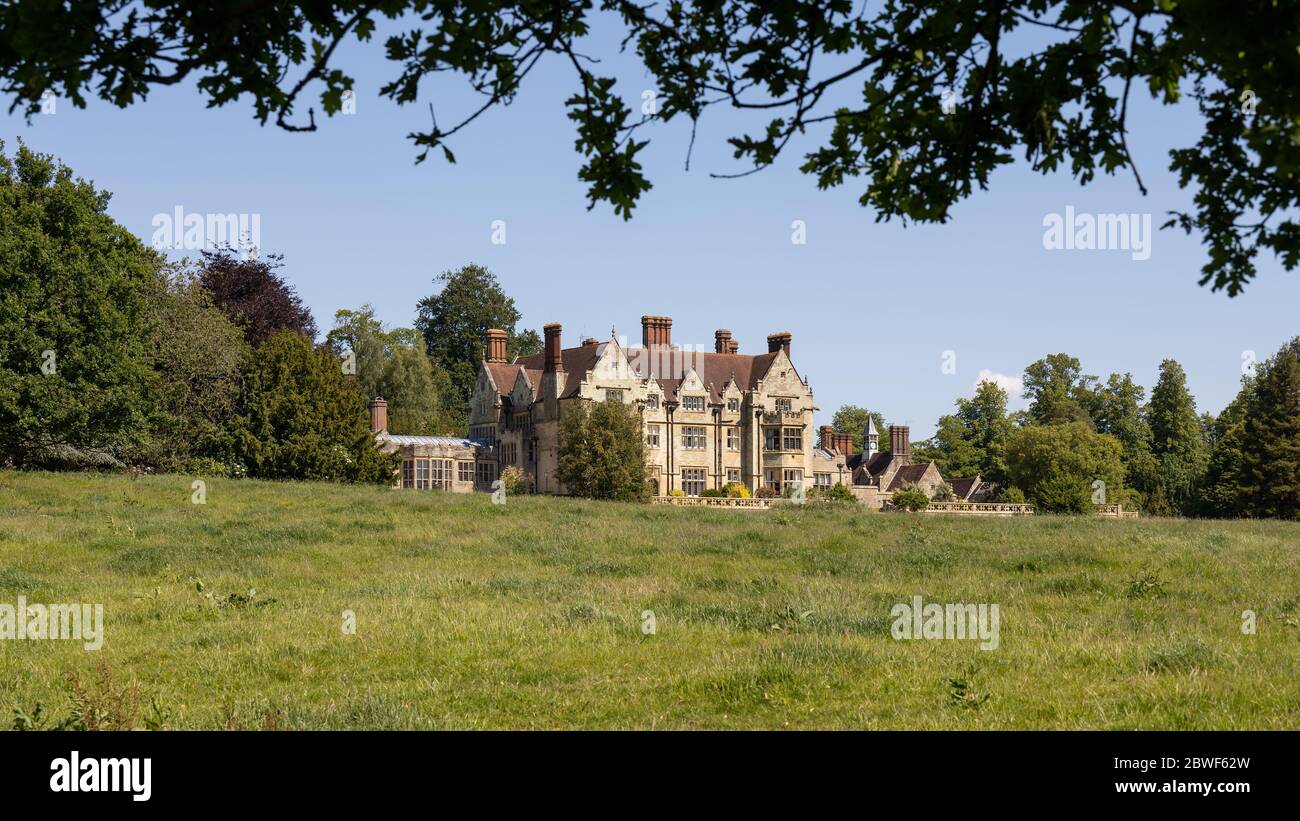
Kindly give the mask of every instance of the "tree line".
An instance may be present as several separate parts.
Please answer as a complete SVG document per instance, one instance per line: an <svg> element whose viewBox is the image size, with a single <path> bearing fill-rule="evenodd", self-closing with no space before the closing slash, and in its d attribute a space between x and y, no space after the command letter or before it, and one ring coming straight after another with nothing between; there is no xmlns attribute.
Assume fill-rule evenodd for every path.
<svg viewBox="0 0 1300 821"><path fill-rule="evenodd" d="M1182 366L1172 358L1163 361L1149 399L1130 374L1113 373L1104 381L1084 373L1079 359L1064 353L1051 354L1029 365L1024 372L1025 411L1008 412L1008 392L991 381L980 382L973 397L957 399L955 412L941 417L933 438L913 444L913 461L934 461L945 478L980 476L999 485L1000 500L1029 501L1046 511L1088 512L1096 502L1118 503L1156 515L1300 519L1300 337L1295 338L1243 376L1238 396L1219 414L1198 413ZM843 406L834 417L835 429L860 436L868 412L855 406ZM883 418L875 414L883 448L888 449Z"/></svg>
<svg viewBox="0 0 1300 821"><path fill-rule="evenodd" d="M170 262L106 215L110 194L76 177L68 167L23 145L10 157L0 146L0 465L27 468L122 467L281 479L390 482L393 462L374 447L365 405L377 395L390 401L389 431L410 434L464 434L485 328L506 328L512 354L530 354L542 348L536 331L515 329L521 315L489 270L472 264L434 279L438 290L418 303L413 327L385 328L370 305L338 311L323 341L310 311L279 272L285 263L279 254L242 258L228 248L204 251L190 258Z"/></svg>

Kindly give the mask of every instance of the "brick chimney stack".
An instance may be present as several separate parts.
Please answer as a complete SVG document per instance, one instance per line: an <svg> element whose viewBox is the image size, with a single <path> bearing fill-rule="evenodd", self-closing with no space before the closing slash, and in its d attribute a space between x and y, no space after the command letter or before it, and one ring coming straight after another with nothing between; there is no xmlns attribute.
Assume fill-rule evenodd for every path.
<svg viewBox="0 0 1300 821"><path fill-rule="evenodd" d="M369 403L370 426L372 433L387 433L387 402L381 397L377 397Z"/></svg>
<svg viewBox="0 0 1300 821"><path fill-rule="evenodd" d="M664 316L643 315L641 319L643 331L643 346L647 348L656 347L671 347L671 334L672 318Z"/></svg>
<svg viewBox="0 0 1300 821"><path fill-rule="evenodd" d="M890 435L891 451L895 458L901 458L910 461L910 432L908 426L891 425L889 429Z"/></svg>
<svg viewBox="0 0 1300 821"><path fill-rule="evenodd" d="M842 455L846 457L852 454L851 436L847 434L837 433L833 433L832 436L833 449Z"/></svg>
<svg viewBox="0 0 1300 821"><path fill-rule="evenodd" d="M486 348L485 361L491 363L507 363L507 331L495 328L486 330Z"/></svg>
<svg viewBox="0 0 1300 821"><path fill-rule="evenodd" d="M726 352L732 354L737 354L739 350L739 343L736 339L732 339L728 341L727 350Z"/></svg>
<svg viewBox="0 0 1300 821"><path fill-rule="evenodd" d="M784 350L788 357L790 353L792 335L788 332L780 332L772 334L767 337L768 345L768 352L773 353L779 350Z"/></svg>
<svg viewBox="0 0 1300 821"><path fill-rule="evenodd" d="M834 450L834 431L832 426L824 425L819 428L819 446L825 450Z"/></svg>
<svg viewBox="0 0 1300 821"><path fill-rule="evenodd" d="M563 370L561 347L561 337L562 325L558 323L551 323L544 326L545 345L544 352L544 372L555 373Z"/></svg>
<svg viewBox="0 0 1300 821"><path fill-rule="evenodd" d="M718 329L715 333L715 352L720 354L733 353L732 348L731 331L727 329Z"/></svg>

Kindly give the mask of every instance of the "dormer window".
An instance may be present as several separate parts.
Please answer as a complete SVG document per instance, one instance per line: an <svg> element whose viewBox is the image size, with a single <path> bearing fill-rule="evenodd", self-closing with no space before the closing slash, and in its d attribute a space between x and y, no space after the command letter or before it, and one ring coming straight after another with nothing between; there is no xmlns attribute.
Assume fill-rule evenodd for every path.
<svg viewBox="0 0 1300 821"><path fill-rule="evenodd" d="M682 398L682 408L686 411L697 411L701 412L705 410L705 399L701 396L686 396Z"/></svg>
<svg viewBox="0 0 1300 821"><path fill-rule="evenodd" d="M651 394L647 396L645 407L651 410L658 410L660 405L659 395Z"/></svg>
<svg viewBox="0 0 1300 821"><path fill-rule="evenodd" d="M740 400L735 398L727 400L727 412L739 412Z"/></svg>
<svg viewBox="0 0 1300 821"><path fill-rule="evenodd" d="M793 400L789 398L777 398L775 401L775 408L777 412L788 413L794 412L792 406Z"/></svg>

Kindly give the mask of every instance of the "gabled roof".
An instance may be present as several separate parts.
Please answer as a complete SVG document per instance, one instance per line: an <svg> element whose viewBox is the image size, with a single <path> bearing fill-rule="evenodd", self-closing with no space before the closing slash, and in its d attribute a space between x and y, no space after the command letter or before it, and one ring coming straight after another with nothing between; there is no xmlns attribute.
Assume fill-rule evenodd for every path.
<svg viewBox="0 0 1300 821"><path fill-rule="evenodd" d="M483 362L496 385L498 395L504 397L509 395L512 391L521 366L515 363Z"/></svg>
<svg viewBox="0 0 1300 821"><path fill-rule="evenodd" d="M900 467L894 475L888 490L893 491L900 489L905 484L918 482L924 475L933 462L928 462L923 464L911 464Z"/></svg>
<svg viewBox="0 0 1300 821"><path fill-rule="evenodd" d="M695 368L703 384L709 388L712 402L721 402L721 392L733 377L741 391L753 390L758 381L766 375L777 355L775 352L755 355L702 352L682 352L682 359L686 366ZM561 353L562 367L569 377L560 398L570 398L578 394L581 381L595 365L604 346L588 345L562 349ZM527 368L535 387L539 385L541 372L545 363L545 353L540 353L518 359L516 363L505 365L498 363L489 364L488 368ZM666 401L676 401L681 379L656 376L656 380L664 392ZM628 360L630 364L640 364L640 358L631 355ZM494 379L498 381L498 390L502 392L501 381L493 370ZM514 378L512 370L509 383L513 387ZM624 349L624 355L628 356L630 352ZM643 378L654 374L642 374Z"/></svg>
<svg viewBox="0 0 1300 821"><path fill-rule="evenodd" d="M980 482L980 477L977 476L972 478L962 478L952 479L948 482L953 491L954 495L960 500L967 500Z"/></svg>

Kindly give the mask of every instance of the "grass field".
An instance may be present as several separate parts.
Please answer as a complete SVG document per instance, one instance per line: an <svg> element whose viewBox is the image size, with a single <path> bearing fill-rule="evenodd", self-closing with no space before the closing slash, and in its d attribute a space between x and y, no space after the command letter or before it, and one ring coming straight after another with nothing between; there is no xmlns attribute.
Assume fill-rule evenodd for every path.
<svg viewBox="0 0 1300 821"><path fill-rule="evenodd" d="M32 715L38 702L50 724L78 715L89 726L343 728L1300 728L1300 525L1291 523L1075 519L966 519L832 509L732 512L520 497L495 507L487 497L324 485L211 480L204 505L191 504L190 476L130 477L0 472L0 603L103 603L106 623L103 649L89 652L76 641L0 641L0 707ZM892 639L890 609L918 594L928 602L997 602L1001 612L1000 646L985 652L973 641ZM1246 608L1258 614L1256 635L1241 632ZM355 612L355 636L343 631L344 610ZM645 610L654 612L655 634L642 632Z"/></svg>

